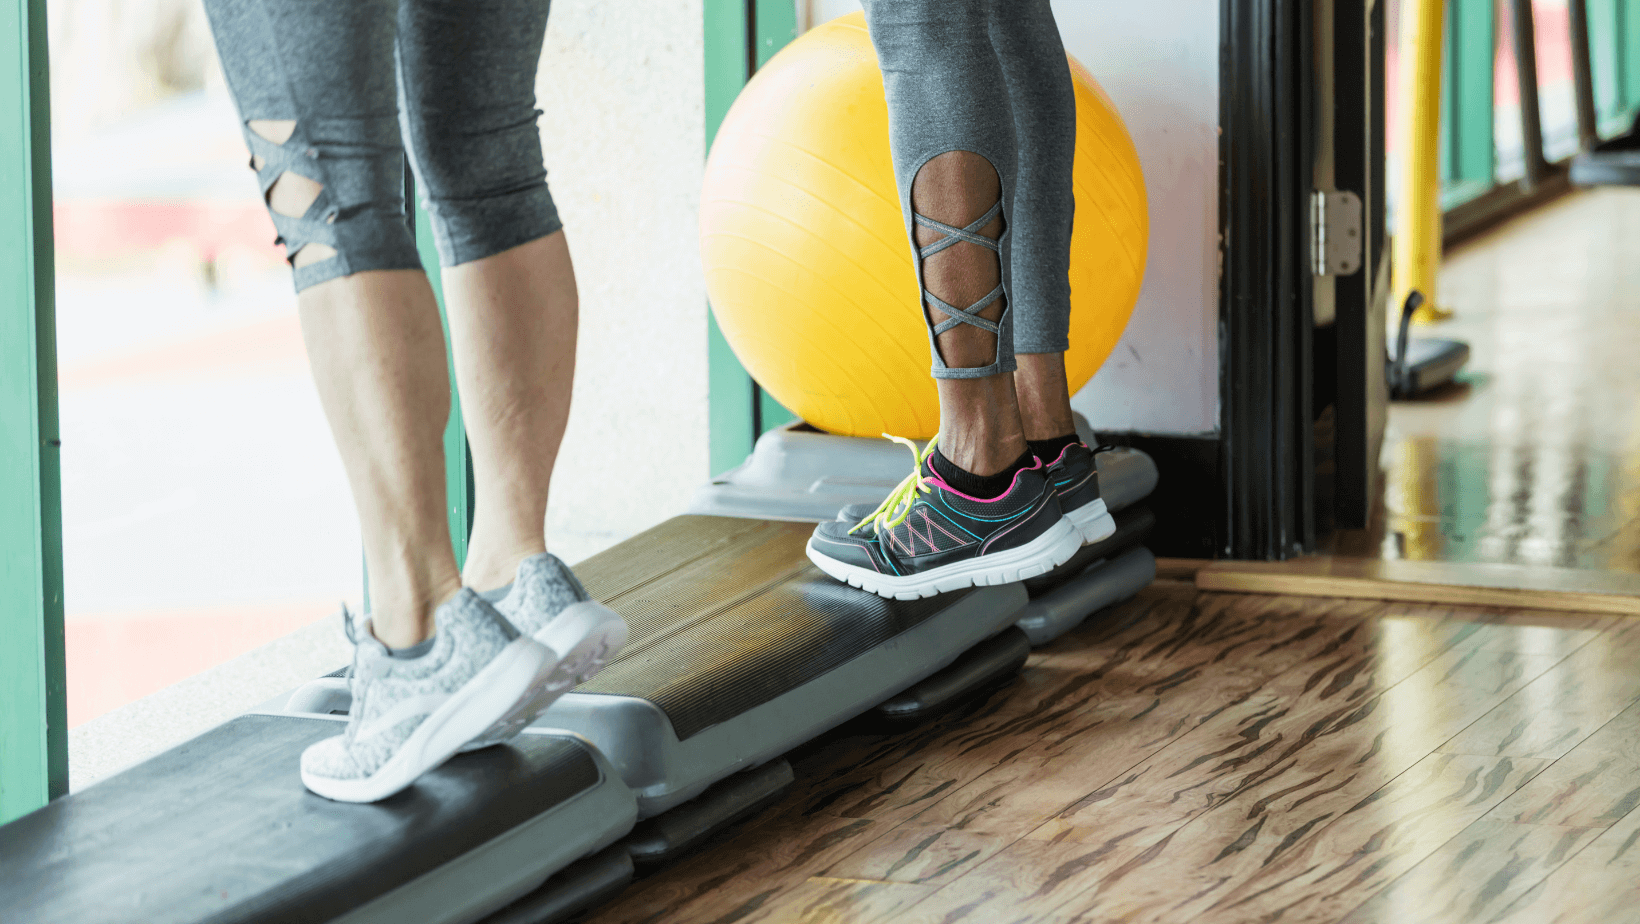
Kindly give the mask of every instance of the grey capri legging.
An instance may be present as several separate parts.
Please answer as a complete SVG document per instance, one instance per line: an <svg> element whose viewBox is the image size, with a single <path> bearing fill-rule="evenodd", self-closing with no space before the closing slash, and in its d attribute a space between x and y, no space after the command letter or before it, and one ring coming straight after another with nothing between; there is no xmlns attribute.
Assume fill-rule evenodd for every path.
<svg viewBox="0 0 1640 924"><path fill-rule="evenodd" d="M1001 180L1004 232L999 243L1004 309L999 326L965 312L983 310L986 299L973 306L948 306L922 289L929 306L950 315L930 336L964 322L998 333L994 363L980 368L947 368L935 346L932 373L937 378L976 378L1015 370L1014 353L1053 353L1067 350L1070 303L1068 273L1073 210L1072 177L1075 143L1075 94L1064 48L1048 0L864 0L867 24L881 64L889 114L891 150L912 253L919 254L914 228L917 223L946 232L949 240L985 240L975 233L995 216L989 215L965 229L942 227L912 212L911 185L921 167L938 154L960 150L982 155L993 165ZM922 285L921 256L932 255L925 247L916 262Z"/></svg>
<svg viewBox="0 0 1640 924"><path fill-rule="evenodd" d="M302 247L317 243L334 248L336 255L293 269L296 290L361 271L423 268L406 219L403 166L406 147L430 216L440 260L446 267L480 259L552 233L562 227L545 179L533 89L548 15L549 0L205 0L204 5L264 197L287 171L307 177L323 189L300 218L269 211L292 264ZM278 144L250 129L255 120L296 120L289 139Z"/></svg>

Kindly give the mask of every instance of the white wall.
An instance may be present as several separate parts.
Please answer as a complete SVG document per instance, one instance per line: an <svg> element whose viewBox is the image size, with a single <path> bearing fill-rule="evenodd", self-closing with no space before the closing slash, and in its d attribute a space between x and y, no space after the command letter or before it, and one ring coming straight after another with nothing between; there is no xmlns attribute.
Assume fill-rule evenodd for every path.
<svg viewBox="0 0 1640 924"><path fill-rule="evenodd" d="M1138 304L1123 338L1106 364L1072 401L1097 429L1176 434L1212 432L1218 428L1218 220L1217 216L1219 5L1201 0L1152 0L1141 5L1093 0L1057 0L1052 4L1067 50L1089 68L1119 108L1136 145L1145 174L1150 210L1150 240L1146 275Z"/></svg>
<svg viewBox="0 0 1640 924"><path fill-rule="evenodd" d="M694 489L708 477L706 299L698 252L697 210L704 159L702 0L554 0L537 88L548 179L563 218L579 282L581 302L580 349L570 424L557 465L548 517L548 543L572 562L682 511Z"/></svg>

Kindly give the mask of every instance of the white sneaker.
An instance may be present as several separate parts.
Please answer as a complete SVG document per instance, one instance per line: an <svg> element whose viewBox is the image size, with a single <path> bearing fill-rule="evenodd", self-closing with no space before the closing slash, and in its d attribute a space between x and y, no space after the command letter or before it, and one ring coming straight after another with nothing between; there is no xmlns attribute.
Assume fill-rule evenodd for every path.
<svg viewBox="0 0 1640 924"><path fill-rule="evenodd" d="M342 802L374 802L394 795L476 739L525 726L553 699L542 695L560 660L545 646L518 631L490 605L469 589L464 589L436 610L434 643L428 653L412 658L397 658L371 633L369 620L344 620L356 651L350 679L352 701L345 733L311 745L300 758L303 785L318 795Z"/></svg>
<svg viewBox="0 0 1640 924"><path fill-rule="evenodd" d="M550 649L557 656L557 665L545 682L545 693L554 698L587 681L609 663L628 639L628 625L619 614L592 599L567 565L551 553L542 553L521 561L513 584L481 594L521 632ZM523 728L522 724L473 741L463 750L472 750L507 741Z"/></svg>

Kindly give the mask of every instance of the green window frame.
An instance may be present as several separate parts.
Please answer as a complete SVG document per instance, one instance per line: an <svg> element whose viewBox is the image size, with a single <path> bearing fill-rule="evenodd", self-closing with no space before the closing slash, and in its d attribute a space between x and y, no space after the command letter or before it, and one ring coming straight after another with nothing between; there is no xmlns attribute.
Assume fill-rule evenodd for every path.
<svg viewBox="0 0 1640 924"><path fill-rule="evenodd" d="M703 0L704 47L705 138L708 152L725 115L753 72L797 36L796 4L790 0ZM708 364L710 475L717 475L741 463L750 454L757 436L796 417L760 388L737 359L713 316L709 311L707 337Z"/></svg>
<svg viewBox="0 0 1640 924"><path fill-rule="evenodd" d="M64 652L60 469L55 336L46 0L0 0L0 824L32 811L68 790Z"/></svg>
<svg viewBox="0 0 1640 924"><path fill-rule="evenodd" d="M1498 16L1518 0L1447 0L1441 119L1442 209L1461 207L1497 189L1494 126L1495 51ZM1589 45L1589 76L1595 105L1596 129L1603 139L1628 130L1640 105L1640 0L1571 0L1586 3ZM1533 50L1517 50L1517 54L1534 54Z"/></svg>

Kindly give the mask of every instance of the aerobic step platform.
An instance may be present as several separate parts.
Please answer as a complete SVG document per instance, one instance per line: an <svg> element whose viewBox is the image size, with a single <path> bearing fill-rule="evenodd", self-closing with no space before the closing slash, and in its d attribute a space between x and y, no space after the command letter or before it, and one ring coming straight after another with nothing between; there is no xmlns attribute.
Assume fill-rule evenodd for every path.
<svg viewBox="0 0 1640 924"><path fill-rule="evenodd" d="M1154 526L1155 517L1147 507L1128 507L1113 514L1118 529L1107 539L1084 546L1077 555L1051 573L1022 582L1031 599L1017 616L1016 623L1034 647L1044 645L1078 626L1092 614L1132 598L1154 580L1157 560L1142 544Z"/></svg>
<svg viewBox="0 0 1640 924"><path fill-rule="evenodd" d="M697 490L688 512L696 514L814 522L833 519L842 507L856 503L878 504L911 470L910 452L903 446L882 438L872 439L825 434L797 421L761 435L747 461ZM1113 512L1135 504L1147 497L1158 483L1156 464L1142 451L1118 447L1097 455L1102 495ZM1096 445L1084 418L1077 414L1078 431L1089 445Z"/></svg>
<svg viewBox="0 0 1640 924"><path fill-rule="evenodd" d="M1640 186L1640 114L1637 114L1633 124L1626 133L1602 142L1572 158L1569 173L1570 183L1582 186L1615 185Z"/></svg>
<svg viewBox="0 0 1640 924"><path fill-rule="evenodd" d="M633 633L625 649L604 671L554 704L537 722L537 727L571 731L593 742L637 795L640 817L650 817L690 799L717 781L777 757L941 670L972 646L1011 625L1027 598L1020 585L974 589L915 601L888 600L838 582L813 567L804 551L811 524L688 515L672 519L575 567L590 593L626 617Z"/></svg>
<svg viewBox="0 0 1640 924"><path fill-rule="evenodd" d="M333 921L349 924L469 924L537 889L550 875L624 837L637 818L634 797L598 752L572 737L527 732L510 745L457 756L390 800L365 805L331 802L306 791L299 778L298 760L305 746L342 731L340 719L250 714L236 719L113 777L0 827L0 921L34 924L306 924Z"/></svg>
<svg viewBox="0 0 1640 924"><path fill-rule="evenodd" d="M970 648L1012 625L1028 598L1022 585L976 588L914 601L888 600L839 582L815 568L804 553L812 524L685 514L574 566L590 594L626 617L632 632L624 649L599 675L558 700L533 725L540 730L572 733L592 742L636 795L641 819L655 816L692 799L720 780L770 761L942 670ZM291 695L307 709L345 713L349 703L345 682L320 680Z"/></svg>

